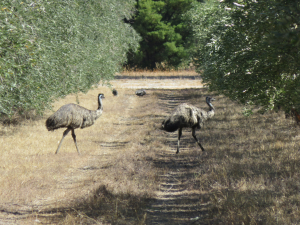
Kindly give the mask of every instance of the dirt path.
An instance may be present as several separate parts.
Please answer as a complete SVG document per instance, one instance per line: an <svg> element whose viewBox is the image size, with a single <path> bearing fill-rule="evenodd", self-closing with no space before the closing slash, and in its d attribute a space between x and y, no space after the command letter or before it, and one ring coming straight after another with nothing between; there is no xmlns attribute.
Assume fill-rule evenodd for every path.
<svg viewBox="0 0 300 225"><path fill-rule="evenodd" d="M7 174L3 179L10 179L11 186L15 185L16 191L8 191L7 187L2 185L4 197L0 205L0 224L57 224L57 220L64 224L91 224L104 224L103 220L112 224L198 224L206 214L207 204L204 193L191 187L192 178L201 171L201 166L206 156L202 153L192 137L190 130L184 130L181 142L181 153L176 156L177 133L166 133L157 129L165 115L180 103L189 102L191 98L204 98L199 90L202 85L199 80L184 80L168 81L144 80L140 79L129 86L127 82L120 80L114 81L113 85L119 90L119 96L115 97L108 93L110 89L102 87L78 98L87 105L88 109L96 106L88 106L89 102L95 103L93 98L100 91L106 93L105 112L95 126L82 130L77 131L78 142L83 154L79 157L76 153L71 137L67 137L58 156L53 154L62 132L48 133L44 126L44 118L24 126L13 136L3 136L3 142L8 146L2 151L14 153L14 159L10 157L4 158L10 167L2 168ZM131 195L128 200L136 197L147 188L147 177L138 177L148 173L146 164L148 160L159 174L157 180L159 188L155 193L155 197L146 203L140 213L128 210L129 204L125 198L122 209L121 202L123 196L108 191L111 200L104 198L91 203L89 196L100 186L104 184L109 188L115 188L118 193L130 191ZM137 97L132 89L147 88L147 95L143 97ZM68 102L74 102L75 95L56 105L55 109ZM146 161L139 152L148 150L152 151ZM13 143L17 139L19 143L17 151L10 148L9 143ZM22 177L14 171L19 167L25 168ZM74 212L78 213L79 217L67 219ZM24 146L28 146L28 150L24 151ZM192 89L187 88L193 83Z"/></svg>
<svg viewBox="0 0 300 225"><path fill-rule="evenodd" d="M54 103L54 110L67 103L76 103L89 109L97 109L97 93L105 93L104 113L92 127L76 131L78 145L83 155L78 156L71 135L66 138L58 155L54 154L63 131L48 132L45 126L45 120L53 112L49 112L44 117L23 121L19 125L0 126L0 225L9 224L18 225L53 224L58 225L81 224L89 225L100 224L126 225L179 224L247 224L251 223L284 224L299 224L299 212L297 202L299 198L299 184L295 183L298 177L299 129L294 127L294 120L287 121L282 114L269 113L264 115L254 115L250 118L241 115L242 107L222 96L217 96L198 85L191 88L185 80L178 79L176 83L160 80L158 85L150 82L154 79L145 80L141 79L131 84L122 80L114 81L114 86L119 92L119 96L113 96L111 88L101 86L85 94L71 95ZM206 152L201 151L193 138L189 129L183 131L180 153L176 155L177 133L167 133L159 130L162 120L179 104L185 102L207 109L205 98L209 93L215 97L216 116L204 124L204 128L196 133ZM139 88L146 88L147 94L142 97L135 96L135 90Z"/></svg>
<svg viewBox="0 0 300 225"><path fill-rule="evenodd" d="M206 215L207 211L207 202L199 203L205 195L200 191L190 188L191 180L201 169L201 164L205 156L197 146L196 146L189 130L184 130L182 139L181 140L181 148L179 154L175 154L177 145L177 132L169 133L157 134L155 138L168 146L166 151L157 152L154 162L155 166L166 172L159 177L159 190L156 191L156 198L152 200L146 211L147 215L146 224L198 224L202 217ZM158 93L159 98L158 105L165 110L164 111L169 112L180 103L188 101L187 96L190 91L185 91L185 95L175 90L171 90L169 91L163 91Z"/></svg>
<svg viewBox="0 0 300 225"><path fill-rule="evenodd" d="M136 89L140 88L153 89L178 89L195 88L199 88L203 87L203 85L200 79L184 79L178 78L180 79L127 79L115 80L111 82L112 85L118 88L120 87L123 88Z"/></svg>
<svg viewBox="0 0 300 225"><path fill-rule="evenodd" d="M189 224L199 220L201 216L205 215L205 211L206 209L205 204L201 205L198 203L201 198L201 193L194 190L188 190L188 181L195 174L190 171L199 166L199 162L190 160L188 156L182 156L174 157L174 151L171 151L163 155L158 156L156 162L159 165L163 164L167 165L167 172L163 175L160 176L159 185L159 189L156 193L156 198L147 209L148 217L145 224Z"/></svg>

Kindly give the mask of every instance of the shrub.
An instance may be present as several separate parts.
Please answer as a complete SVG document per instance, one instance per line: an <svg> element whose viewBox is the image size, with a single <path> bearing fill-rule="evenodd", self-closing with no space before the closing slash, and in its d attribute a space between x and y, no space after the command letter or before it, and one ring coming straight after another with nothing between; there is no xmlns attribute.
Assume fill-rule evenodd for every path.
<svg viewBox="0 0 300 225"><path fill-rule="evenodd" d="M48 1L34 0L3 0L0 6L0 115L11 116L17 112L22 113L34 110L38 113L42 113L45 108L49 108L53 100L71 93L85 92L101 81L105 84L111 79L125 61L128 49L134 49L138 46L139 36L131 27L123 22L124 18L130 18L135 1L131 0L122 1L118 0L89 1L77 0L68 0L64 1L54 0Z"/></svg>

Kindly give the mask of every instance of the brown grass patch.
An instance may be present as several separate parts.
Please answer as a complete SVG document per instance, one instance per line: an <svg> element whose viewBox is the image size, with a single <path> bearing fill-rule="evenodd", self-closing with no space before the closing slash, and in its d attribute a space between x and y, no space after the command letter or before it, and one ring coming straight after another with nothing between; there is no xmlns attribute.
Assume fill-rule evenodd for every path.
<svg viewBox="0 0 300 225"><path fill-rule="evenodd" d="M201 76L191 69L173 70L162 71L160 70L133 70L135 69L128 70L124 69L122 73L118 74L114 77L117 79L110 82L112 86L116 88L135 89L177 89L196 88L200 88L204 86L202 82Z"/></svg>
<svg viewBox="0 0 300 225"><path fill-rule="evenodd" d="M244 117L241 112L241 107L222 96L213 96L217 99L214 103L216 114L197 134L206 151L202 153L192 137L189 129L184 130L181 142L181 152L176 156L177 133L166 133L158 130L162 120L178 103L187 102L206 109L205 96L209 94L205 89L189 89L171 90L149 89L144 97L137 97L132 89L120 88L122 81L115 84L120 94L115 98L108 87L99 87L85 95L79 94L79 104L92 110L97 108L97 95L100 91L105 94L104 105L104 113L92 127L76 131L77 139L82 155L78 156L71 136L67 136L58 155L53 155L64 130L48 132L45 127L45 119L53 112L49 112L40 120L23 121L22 125L1 127L0 208L0 223L31 224L39 223L58 224L187 224L300 224L299 202L300 178L299 129L292 120L286 120L281 113L256 114L251 117ZM76 102L76 96L72 95L55 103L55 110L65 103Z"/></svg>
<svg viewBox="0 0 300 225"><path fill-rule="evenodd" d="M124 68L122 72L119 74L118 75L128 76L137 77L144 77L142 76L149 77L161 77L159 76L166 77L171 77L190 76L199 76L199 75L193 68L181 69L168 69L161 71L163 70L157 69L152 70L132 69L128 69Z"/></svg>
<svg viewBox="0 0 300 225"><path fill-rule="evenodd" d="M155 101L155 96L148 95L142 100L131 90L120 90L117 97L113 96L110 89L106 87L100 87L85 95L78 94L79 104L89 109L97 109L97 94L101 92L105 94L103 114L92 127L79 130L75 130L78 146L82 153L79 157L70 134L66 137L58 155L54 153L65 129L60 129L53 132L47 132L45 125L45 119L53 112L47 112L43 119L32 121L24 121L16 126L2 126L1 149L0 203L1 207L0 220L8 222L15 220L24 223L32 224L36 221L51 221L55 224L61 223L66 224L82 221L111 221L127 220L137 221L141 218L135 216L131 218L123 219L124 215L123 209L130 205L131 210L140 210L145 200L152 196L156 187L157 171L152 166L150 159L154 156L154 152L149 150L149 146L143 145L146 134L154 127L151 119L144 120L143 118L151 115L150 102ZM55 103L54 111L64 104L72 102L76 103L76 96L72 95ZM92 211L100 205L103 212L96 216ZM96 195L101 192L105 196L100 198ZM140 107L147 111L139 111ZM116 204L120 204L116 210Z"/></svg>
<svg viewBox="0 0 300 225"><path fill-rule="evenodd" d="M207 151L199 158L201 166L192 168L188 171L195 174L186 182L186 187L192 190L200 190L199 199L199 204L203 204L203 199L208 199L209 208L199 212L199 223L204 224L300 224L299 207L300 174L299 135L299 128L292 119L287 120L283 113L270 112L264 115L256 114L251 117L244 117L241 112L243 108L221 96L216 96L217 100L213 103L216 108L216 116L207 123L202 131L198 131L198 135ZM205 91L195 91L186 94L186 101L196 105L204 105L202 97L199 104L199 95L206 95ZM184 132L186 147L191 150L196 146L192 139L190 132ZM189 152L195 157L199 157L199 152ZM178 95L173 91L174 98L183 96L182 92Z"/></svg>

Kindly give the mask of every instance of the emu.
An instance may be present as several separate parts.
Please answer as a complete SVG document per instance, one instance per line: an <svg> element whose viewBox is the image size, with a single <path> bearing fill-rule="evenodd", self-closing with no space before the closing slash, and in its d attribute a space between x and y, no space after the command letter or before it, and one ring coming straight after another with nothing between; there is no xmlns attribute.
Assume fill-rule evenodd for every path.
<svg viewBox="0 0 300 225"><path fill-rule="evenodd" d="M147 92L143 89L138 90L136 91L136 95L141 96L145 95L146 93Z"/></svg>
<svg viewBox="0 0 300 225"><path fill-rule="evenodd" d="M200 129L203 125L206 120L213 117L214 115L215 110L212 104L211 105L211 101L215 100L214 98L210 97L206 97L206 103L207 103L209 107L209 111L205 111L192 105L185 103L181 104L177 106L172 114L166 117L164 121L162 123L161 129L166 131L169 132L173 132L177 130L178 130L178 139L177 150L176 154L180 153L179 152L180 140L182 133L182 129L186 127L191 127L192 129L192 135L198 144L202 151L205 151L198 139L197 140L196 133L196 128Z"/></svg>
<svg viewBox="0 0 300 225"><path fill-rule="evenodd" d="M116 96L118 95L118 91L115 89L113 89L112 92L113 95Z"/></svg>
<svg viewBox="0 0 300 225"><path fill-rule="evenodd" d="M92 126L97 119L102 115L103 110L102 99L105 98L103 94L98 94L98 109L93 111L94 110L89 110L85 108L75 104L67 104L58 109L57 111L46 120L46 128L50 131L61 128L68 128L64 132L61 140L55 153L57 154L66 135L72 130L72 137L74 141L78 153L80 156L80 152L76 140L75 129L80 128L82 129L86 127Z"/></svg>

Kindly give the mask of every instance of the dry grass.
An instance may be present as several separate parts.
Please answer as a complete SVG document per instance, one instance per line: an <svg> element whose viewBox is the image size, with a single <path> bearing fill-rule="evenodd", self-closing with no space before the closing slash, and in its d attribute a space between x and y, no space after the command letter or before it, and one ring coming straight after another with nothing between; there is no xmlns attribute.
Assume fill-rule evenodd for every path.
<svg viewBox="0 0 300 225"><path fill-rule="evenodd" d="M139 89L139 88L150 89L177 89L196 88L200 88L204 86L202 82L200 74L198 74L193 70L189 69L183 70L169 70L165 71L157 70L149 71L151 70L138 70L132 69L128 70L124 69L124 71L120 74L116 74L116 80L111 81L111 84L120 88ZM119 77L122 81L120 83Z"/></svg>
<svg viewBox="0 0 300 225"><path fill-rule="evenodd" d="M295 126L294 121L285 119L283 114L270 113L246 118L241 113L241 107L221 96L215 96L216 115L197 134L207 152L202 153L192 137L189 129L184 130L181 145L181 154L175 155L177 134L163 132L157 129L164 117L179 103L186 102L206 108L204 96L210 94L204 89L190 89L170 90L150 89L143 98L135 96L134 90L122 88L122 81L114 84L120 94L115 98L107 87L100 87L84 95L77 96L81 105L90 109L97 109L97 95L100 91L105 94L104 105L104 113L92 127L76 131L77 139L82 155L78 156L71 136L67 136L58 155L53 155L64 130L48 132L45 127L45 119L53 112L48 112L43 118L24 122L20 125L1 126L0 131L1 156L0 177L0 223L17 224L133 224L189 224L299 224L300 181L299 127ZM55 110L64 104L77 101L73 95L55 103Z"/></svg>
<svg viewBox="0 0 300 225"><path fill-rule="evenodd" d="M178 77L185 76L183 77L192 76L199 76L199 74L195 72L196 71L192 68L182 69L174 70L176 69L167 69L163 71L159 69L149 70L133 69L135 68L127 69L125 68L120 75L126 76L137 77Z"/></svg>
<svg viewBox="0 0 300 225"><path fill-rule="evenodd" d="M97 109L97 94L101 92L105 94L103 115L97 120L94 126L76 131L78 146L83 154L79 157L70 134L66 137L58 155L53 155L63 134L63 129L52 132L48 132L45 127L45 120L52 112L46 113L45 117L33 121L23 121L21 125L13 126L1 126L1 150L0 202L1 208L0 221L21 221L20 224L32 224L36 220L42 221L49 220L54 223L71 224L67 221L73 221L77 223L81 221L96 220L100 217L104 220L112 222L120 219L120 214L128 202L138 199L135 210L139 210L146 199L152 196L155 189L156 170L152 170L152 164L149 160L154 156L154 152L149 150L149 146L143 145L144 138L149 130L153 129L153 120L141 120L141 117L147 116L153 113L149 107L150 102L155 101L154 96L149 95L141 101L132 90L119 90L119 96L115 98L107 87L100 87L85 95L81 94L78 97L81 106L91 109ZM55 103L54 110L67 103L76 102L76 96L71 95ZM95 205L102 204L101 200L105 202L106 206L101 206L102 213L97 215L90 213L92 208L90 201ZM110 206L117 204L121 205L116 209L110 211ZM100 192L106 194L103 199L98 196ZM133 216L132 221L139 221L139 217ZM90 216L79 216L84 212ZM140 107L147 110L139 112ZM89 210L83 209L87 205ZM17 216L20 212L23 216Z"/></svg>
<svg viewBox="0 0 300 225"><path fill-rule="evenodd" d="M199 213L199 224L300 224L299 201L300 180L299 128L294 121L285 119L284 114L271 112L264 115L256 114L248 118L244 117L241 113L241 107L221 96L216 96L217 100L213 103L216 107L216 116L207 123L203 131L197 133L207 151L199 157L199 153L189 153L199 159L201 166L192 167L188 172L195 174L186 182L186 188L190 190L199 190L199 204L210 203L207 213ZM204 91L195 91L186 93L186 101L199 106L199 95L206 95ZM187 148L192 150L196 144L189 142L192 138L189 132L185 132Z"/></svg>

